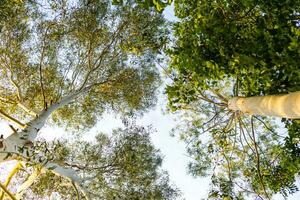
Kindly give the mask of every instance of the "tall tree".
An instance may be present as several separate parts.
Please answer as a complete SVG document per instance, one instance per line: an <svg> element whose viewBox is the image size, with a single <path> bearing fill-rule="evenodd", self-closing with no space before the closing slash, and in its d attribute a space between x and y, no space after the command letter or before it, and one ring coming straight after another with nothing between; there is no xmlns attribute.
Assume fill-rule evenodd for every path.
<svg viewBox="0 0 300 200"><path fill-rule="evenodd" d="M88 198L91 194L80 175L73 170L74 166L69 166L64 163L48 162L46 146L36 152L38 143L36 142L39 131L46 125L58 125L77 132L84 133L94 126L104 111L109 111L127 115L140 114L154 106L156 89L160 82L158 73L155 69L154 64L156 57L164 46L167 39L167 30L161 15L150 10L144 10L131 1L127 1L121 6L112 6L109 0L47 1L0 1L0 13L6 18L1 18L0 23L1 28L0 37L0 116L11 124L12 133L0 138L0 162L12 160L18 160L34 168L32 175L28 177L15 197L5 189L5 184L0 185L12 199L17 198L21 199L24 192L41 172L49 170L73 183L78 192ZM166 199L168 195L160 195L162 190L154 191L159 184L158 176L149 177L149 184L154 184L145 195L157 195L162 199ZM133 172L128 178L128 193L137 194L135 190L146 188L137 188L129 179L140 175ZM153 174L157 167L156 158L149 158L147 166ZM147 170L139 172L142 176L146 176ZM167 179L163 179L161 183L167 185ZM96 185L87 185L102 190ZM140 148L133 145L127 148Z"/></svg>
<svg viewBox="0 0 300 200"><path fill-rule="evenodd" d="M44 165L33 165L21 162L17 164L18 169L11 181L10 186L15 182L24 182L16 189L16 199L34 199L45 198L56 195L63 199L84 199L83 195L73 182L61 176L54 171L42 169L46 165L50 163L56 163L73 169L73 173L81 176L82 184L87 191L90 199L154 199L175 199L179 194L176 188L169 183L168 174L160 169L162 158L159 152L151 143L150 135L152 131L151 128L147 128L141 127L131 124L122 129L115 129L110 137L100 132L92 143L77 138L75 141L71 142L70 139L51 142L39 141L35 142L35 153L44 152Z"/></svg>
<svg viewBox="0 0 300 200"><path fill-rule="evenodd" d="M219 1L180 1L175 1L175 14L181 20L174 25L175 40L173 46L169 52L171 59L170 68L173 72L172 76L173 82L167 89L171 109L178 112L182 111L186 122L183 128L181 137L188 143L188 152L195 161L189 167L194 176L212 174L213 186L210 194L210 198L218 198L241 199L244 194L251 194L264 198L270 198L273 193L280 192L285 195L297 189L294 184L295 178L299 171L299 123L295 120L285 120L288 133L284 134L276 130L276 123L269 118L258 116L250 117L246 114L274 115L282 117L297 118L297 114L293 116L279 115L277 111L282 108L265 107L258 101L268 98L279 99L280 96L255 97L251 96L294 94L299 94L300 72L298 62L300 53L298 48L300 32L299 25L299 17L300 3L295 1L233 1L229 0ZM262 109L257 113L259 103ZM300 106L296 99L295 105ZM251 97L250 99L240 97Z"/></svg>

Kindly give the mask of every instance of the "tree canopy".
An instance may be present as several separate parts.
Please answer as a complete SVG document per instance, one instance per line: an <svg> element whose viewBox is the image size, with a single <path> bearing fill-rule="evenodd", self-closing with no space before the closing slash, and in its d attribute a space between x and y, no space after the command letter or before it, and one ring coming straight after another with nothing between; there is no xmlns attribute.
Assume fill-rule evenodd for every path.
<svg viewBox="0 0 300 200"><path fill-rule="evenodd" d="M70 139L50 142L38 141L35 145L35 152L43 151L49 162L54 162L64 166L72 167L84 180L84 187L90 191L90 199L126 199L130 200L135 199L147 199L151 200L176 199L179 193L175 186L171 185L169 182L168 174L160 169L162 161L162 157L160 153L151 143L150 134L154 131L149 128L140 127L132 124L124 128L115 129L109 137L107 134L101 133L97 134L96 139L92 142L88 142L81 139L77 139L71 143ZM44 171L39 169L40 166L29 166L26 171L19 171L16 177L20 180L30 180L34 173L30 170L38 171L39 175L35 180L33 184L22 198L31 199L45 198L59 194L60 198L65 199L84 199L83 195L74 188L69 180L56 175L50 171Z"/></svg>
<svg viewBox="0 0 300 200"><path fill-rule="evenodd" d="M150 9L154 8L156 11L161 12L165 9L164 8L172 3L172 0L136 0L135 2L141 7L146 9ZM113 3L113 4L118 5L122 5L127 0L114 0Z"/></svg>
<svg viewBox="0 0 300 200"><path fill-rule="evenodd" d="M179 194L177 189L169 183L168 174L160 169L162 158L158 151L152 145L149 136L151 131L135 126L116 130L111 137L99 133L95 142L86 142L80 138L95 125L105 111L122 115L124 118L140 115L151 108L156 103L156 90L160 84L160 77L155 65L156 59L164 48L168 38L167 26L161 14L150 9L145 10L133 1L127 1L115 7L110 0L46 1L33 0L27 1L0 1L0 116L9 123L12 132L0 137L0 162L17 160L18 164L9 174L4 184L0 184L2 191L0 200L5 196L14 199L45 198L57 192L63 198L74 199L173 199ZM79 137L72 142L72 138L55 142L43 141L38 137L41 129L46 125L59 126L72 130ZM10 183L15 175L18 179L17 189L11 187Z"/></svg>
<svg viewBox="0 0 300 200"><path fill-rule="evenodd" d="M75 91L88 90L88 95L82 95L76 98L76 102L62 108L53 114L53 122L75 127L92 127L104 110L111 110L124 113L140 110L146 110L155 104L155 90L159 84L159 77L154 65L155 57L164 46L167 38L167 33L162 16L154 12L141 9L131 2L114 8L109 1L77 1L73 2L61 1L48 2L45 6L39 2L30 1L25 4L16 4L13 8L2 7L7 13L7 19L2 21L1 42L1 100L2 110L13 114L17 114L25 120L24 113L19 112L17 105L28 108L32 114L37 113L51 104L57 102L65 96ZM9 9L15 10L19 15L9 15ZM10 102L10 106L5 105Z"/></svg>
<svg viewBox="0 0 300 200"><path fill-rule="evenodd" d="M110 137L100 132L92 143L82 139L83 134L94 127L104 112L118 113L125 118L140 115L155 105L157 89L162 82L155 64L166 52L170 59L169 67L171 82L166 89L170 110L180 114L181 121L175 130L187 144L187 152L192 159L188 171L195 176L212 176L208 199L244 199L250 197L271 199L273 194L280 192L284 196L297 191L295 183L300 167L299 150L300 125L299 120L282 119L282 123L275 119L230 109L232 97L246 97L289 93L300 91L299 49L300 25L300 5L299 1L225 0L174 0L175 14L180 20L173 25L174 40L169 44L169 26L160 12L173 1L155 0L77 0L73 1L3 0L0 5L0 117L9 122L12 132L6 136L0 135L0 162L17 160L18 164L14 167L1 187L0 200L5 196L14 199L44 198L57 193L61 198L94 199L174 199L179 195L178 190L170 184L167 173L160 169L162 157L151 143L149 136L150 130L131 124L122 129L116 129ZM38 139L40 131L45 125L60 126L77 133L78 138L51 142ZM14 176L20 185L17 189L12 188Z"/></svg>
<svg viewBox="0 0 300 200"><path fill-rule="evenodd" d="M170 109L181 113L185 122L181 128L181 137L188 145L188 153L194 160L189 166L191 173L197 176L211 175L212 179L212 186L209 198L243 199L243 196L252 195L262 198L271 198L272 194L280 192L285 196L298 190L294 183L295 179L299 172L299 122L295 120L285 120L285 132L277 130L279 122L271 119L259 116L250 117L240 112L234 112L228 109L228 100L234 96L242 96L247 97L257 95L279 94L299 91L300 73L298 61L300 57L299 44L300 35L299 22L299 15L300 5L298 1L233 1L229 0L219 1L188 1L175 1L175 14L180 20L174 24L174 44L168 52L171 59L170 64L172 83L168 86L166 91L169 97Z"/></svg>

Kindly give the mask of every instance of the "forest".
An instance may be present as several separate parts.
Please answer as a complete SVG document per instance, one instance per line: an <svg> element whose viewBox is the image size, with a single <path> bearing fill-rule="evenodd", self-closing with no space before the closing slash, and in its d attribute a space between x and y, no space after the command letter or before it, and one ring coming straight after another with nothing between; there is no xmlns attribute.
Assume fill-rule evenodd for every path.
<svg viewBox="0 0 300 200"><path fill-rule="evenodd" d="M250 199L271 200L278 194L284 199L299 195L300 147L300 1L293 0L69 0L0 0L0 165L0 200L36 200L40 199L79 200L183 200L185 195L173 181L167 169L163 167L165 155L152 141L152 137L157 137L155 128L135 122L157 107L178 119L169 135L185 146L185 154L191 160L186 165L186 176L198 177L209 177L210 183L205 199L220 200L246 200ZM123 125L114 127L110 133L103 131L98 125L107 113L118 117ZM41 133L47 129L48 136L55 136L58 128L64 130L64 135L52 140L44 138ZM166 10L174 12L174 19L170 19L163 14ZM157 103L162 97L167 101L165 107Z"/></svg>

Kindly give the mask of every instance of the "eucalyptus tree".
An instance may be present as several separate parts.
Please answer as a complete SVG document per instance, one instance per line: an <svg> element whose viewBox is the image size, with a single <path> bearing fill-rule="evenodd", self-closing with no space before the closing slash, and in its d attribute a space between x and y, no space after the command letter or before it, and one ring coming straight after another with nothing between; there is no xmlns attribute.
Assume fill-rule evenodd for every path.
<svg viewBox="0 0 300 200"><path fill-rule="evenodd" d="M72 142L68 140L52 141L54 142L38 141L34 144L36 153L47 150L44 156L51 162L59 163L74 169L74 173L78 174L83 180L83 186L89 190L89 198L94 199L129 199L175 199L179 194L178 190L173 186L169 182L168 174L160 169L162 158L159 151L152 146L150 135L152 132L151 128L147 128L141 127L131 124L122 129L115 129L110 136L102 133L98 133L94 141L90 142L78 139ZM74 186L74 183L57 175L52 171L43 170L40 166L34 165L24 166L21 162L16 165L17 169L13 179L10 184L20 181L24 183L16 189L16 199L46 199L50 196L63 199L83 199L84 197L78 188Z"/></svg>
<svg viewBox="0 0 300 200"><path fill-rule="evenodd" d="M257 196L261 198L271 198L272 194L280 192L285 196L298 190L294 183L299 170L299 140L300 126L296 118L299 118L299 93L300 89L299 50L299 17L300 5L298 1L259 1L255 0L235 1L228 0L220 1L185 1L175 0L175 15L180 19L174 26L174 43L169 53L171 59L170 66L172 82L167 89L171 110L181 113L184 122L181 131L181 138L186 141L189 155L195 160L190 165L190 172L197 176L212 175L212 185L210 198L242 199L247 194ZM278 131L278 122L264 116L270 115L293 119L283 119L286 129ZM293 101L288 102L286 97L292 97Z"/></svg>
<svg viewBox="0 0 300 200"><path fill-rule="evenodd" d="M155 102L156 89L160 82L158 73L155 68L154 64L156 57L164 47L167 40L167 32L164 20L161 15L151 10L144 10L131 1L127 1L119 6L113 6L109 0L47 1L11 1L5 0L0 3L0 14L6 17L0 19L1 30L0 35L0 116L9 123L12 133L1 136L1 144L0 161L18 160L29 165L38 165L38 171L32 174L37 175L39 171L48 170L70 181L87 199L91 191L84 187L83 179L74 171L73 166L69 166L64 163L57 163L48 160L46 154L47 147L36 152L36 141L40 131L45 125L57 125L83 134L95 125L101 115L105 111L114 112L126 115L140 114L153 106ZM5 185L1 184L1 188L12 198L22 198L22 194L16 197L8 191ZM25 182L25 188L29 187L33 182Z"/></svg>

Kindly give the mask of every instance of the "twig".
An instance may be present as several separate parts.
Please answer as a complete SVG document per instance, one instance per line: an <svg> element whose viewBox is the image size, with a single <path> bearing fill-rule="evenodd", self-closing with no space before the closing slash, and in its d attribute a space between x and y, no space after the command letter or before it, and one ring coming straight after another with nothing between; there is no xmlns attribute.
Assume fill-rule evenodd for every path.
<svg viewBox="0 0 300 200"><path fill-rule="evenodd" d="M253 121L253 117L251 117L251 127L253 138L254 145L255 149L255 151L257 159L257 170L259 177L261 185L266 196L269 200L270 200L270 198L267 192L264 184L263 177L261 174L260 167L260 158L258 150L256 141L255 140L254 126Z"/></svg>
<svg viewBox="0 0 300 200"><path fill-rule="evenodd" d="M26 126L27 125L21 122L15 118L11 116L4 112L5 111L0 110L0 116L5 119L16 124L16 125L22 129L24 129Z"/></svg>

